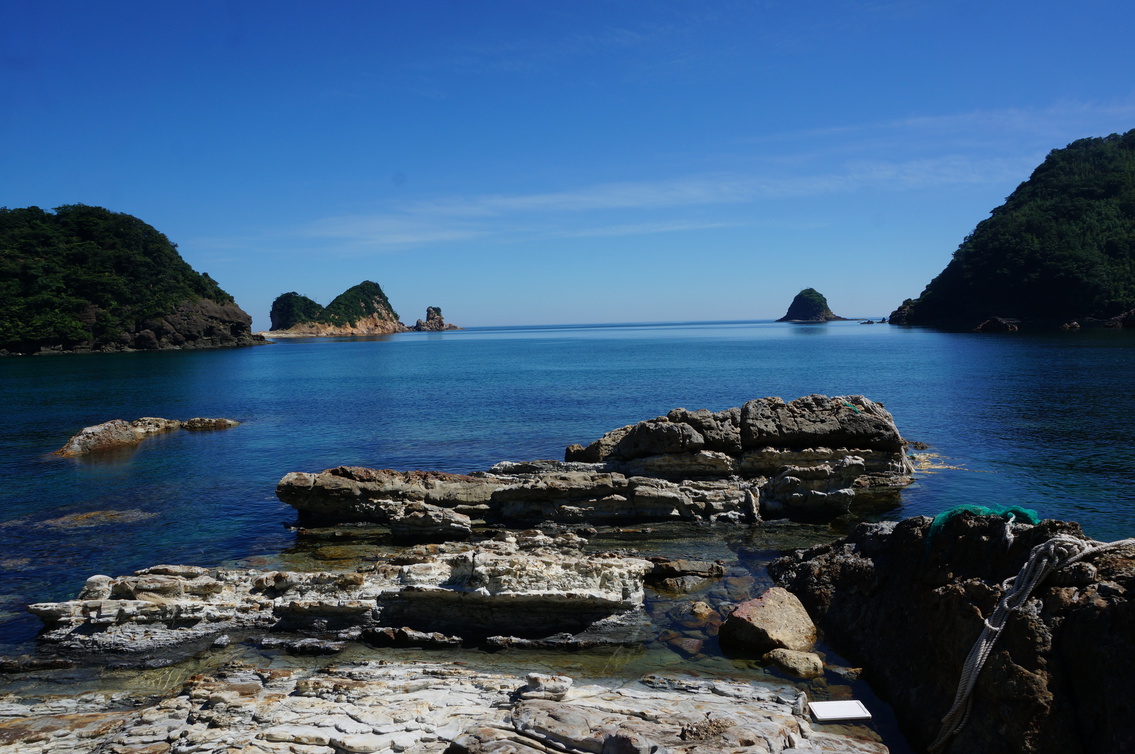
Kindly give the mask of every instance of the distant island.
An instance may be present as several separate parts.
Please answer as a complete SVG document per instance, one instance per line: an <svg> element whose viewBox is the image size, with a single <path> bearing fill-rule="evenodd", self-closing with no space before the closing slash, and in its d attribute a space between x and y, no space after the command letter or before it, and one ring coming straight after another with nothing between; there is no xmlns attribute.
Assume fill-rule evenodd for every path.
<svg viewBox="0 0 1135 754"><path fill-rule="evenodd" d="M270 314L271 328L269 335L279 337L322 336L362 336L414 331L440 331L461 329L445 322L440 307L427 307L426 320L419 319L413 327L403 324L380 286L372 281L364 281L339 295L326 308L306 296L293 291L280 295L273 303Z"/></svg>
<svg viewBox="0 0 1135 754"><path fill-rule="evenodd" d="M792 301L786 314L776 322L816 322L839 321L845 320L845 318L835 315L831 310L825 297L813 288L808 288L799 292Z"/></svg>
<svg viewBox="0 0 1135 754"><path fill-rule="evenodd" d="M163 234L136 217L93 206L78 204L56 207L53 213L34 206L14 209L0 208L0 355L230 347L261 344L267 341L251 332L251 318L207 273L198 273L178 254L176 246Z"/></svg>
<svg viewBox="0 0 1135 754"><path fill-rule="evenodd" d="M919 298L906 300L888 318L892 324L961 325L983 329L1014 330L1017 322L1029 321L1077 326L1080 321L1104 320L1113 325L1135 326L1135 129L1120 135L1082 139L1050 152L1043 164L961 242L946 268L926 286Z"/></svg>

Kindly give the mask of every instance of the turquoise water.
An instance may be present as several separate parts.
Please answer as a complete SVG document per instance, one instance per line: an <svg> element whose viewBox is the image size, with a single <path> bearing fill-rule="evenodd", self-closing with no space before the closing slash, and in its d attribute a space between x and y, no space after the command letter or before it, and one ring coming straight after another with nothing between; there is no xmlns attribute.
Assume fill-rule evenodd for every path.
<svg viewBox="0 0 1135 754"><path fill-rule="evenodd" d="M892 516L930 514L959 503L1026 505L1043 516L1079 520L1092 537L1114 539L1135 534L1135 440L1129 377L1135 370L1135 332L1117 330L983 335L845 323L820 325L734 322L560 327L487 328L441 333L410 333L371 339L301 339L247 349L0 359L0 645L26 641L40 626L23 611L28 602L70 598L94 572L116 575L158 563L222 564L278 555L294 545L293 513L274 497L275 484L287 471L316 471L343 464L463 472L485 469L498 461L560 458L569 443L587 443L612 428L662 414L674 407L724 409L755 397L861 393L889 407L906 439L924 441L948 468L921 475ZM244 422L236 429L211 433L180 432L148 440L129 453L77 461L51 455L77 430L109 419L229 417Z"/></svg>

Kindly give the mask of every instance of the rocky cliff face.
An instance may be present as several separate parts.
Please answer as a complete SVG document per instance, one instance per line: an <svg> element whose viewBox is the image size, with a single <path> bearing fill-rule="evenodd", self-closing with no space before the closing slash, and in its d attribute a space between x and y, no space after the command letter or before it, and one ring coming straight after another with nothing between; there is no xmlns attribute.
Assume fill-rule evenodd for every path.
<svg viewBox="0 0 1135 754"><path fill-rule="evenodd" d="M405 332L409 329L399 321L390 319L388 315L381 313L375 313L361 317L352 324L343 324L339 325L327 322L305 322L297 324L285 330L270 333L273 337L280 336L295 336L314 337L337 336L358 336L381 335L401 332Z"/></svg>
<svg viewBox="0 0 1135 754"><path fill-rule="evenodd" d="M167 315L140 322L138 331L124 334L120 343L125 347L145 350L175 348L185 349L230 347L262 344L266 342L263 336L251 333L251 317L234 303L223 304L206 299L184 302Z"/></svg>
<svg viewBox="0 0 1135 754"><path fill-rule="evenodd" d="M849 537L777 560L769 567L774 579L799 597L836 650L864 667L865 677L894 707L916 747L931 743L954 700L964 661L998 603L1034 548L1059 535L1086 540L1077 525L1047 520L1036 526L1012 525L1001 518L964 513L947 521L931 538L931 519L922 517L886 524L861 524ZM1086 754L1090 752L1135 751L1135 733L1129 723L1135 713L1135 695L1130 694L1130 679L1135 669L1135 649L1130 640L1130 626L1135 625L1135 557L1131 549L1107 551L1053 572L1010 617L974 687L970 719L942 751L951 752Z"/></svg>
<svg viewBox="0 0 1135 754"><path fill-rule="evenodd" d="M200 349L239 347L266 344L267 340L260 334L251 332L251 317L234 303L219 303L206 298L183 302L167 314L137 322L135 329L122 331L113 341L49 345L39 345L33 350L22 350L12 353L71 353L112 352L138 350Z"/></svg>

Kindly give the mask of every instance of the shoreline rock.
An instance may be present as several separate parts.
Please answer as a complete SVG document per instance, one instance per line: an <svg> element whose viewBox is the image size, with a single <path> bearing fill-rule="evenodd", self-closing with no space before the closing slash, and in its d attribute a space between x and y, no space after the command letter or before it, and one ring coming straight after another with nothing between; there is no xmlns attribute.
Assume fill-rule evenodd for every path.
<svg viewBox="0 0 1135 754"><path fill-rule="evenodd" d="M431 535L441 536L445 508L470 519L454 528L465 536L472 521L530 526L548 522L566 524L634 523L676 520L751 523L768 517L827 521L849 512L857 500L895 492L912 480L914 469L892 416L879 404L860 396L810 396L786 403L778 398L761 398L722 412L673 410L669 414L613 430L586 447L576 444L566 449L565 461L503 462L486 472L464 475L427 471L402 472L343 466L316 473L290 472L277 483L277 497L298 510L301 523L366 522L402 528L414 502L418 518L437 522Z"/></svg>
<svg viewBox="0 0 1135 754"><path fill-rule="evenodd" d="M286 329L263 331L255 334L267 339L317 337L361 337L386 335L409 332L436 332L462 330L462 328L445 322L439 307L427 307L426 320L418 319L414 325L408 326L398 320L390 318L391 314L385 311L375 313L359 319L352 325L336 325L328 322L312 321L298 323Z"/></svg>
<svg viewBox="0 0 1135 754"><path fill-rule="evenodd" d="M538 639L561 634L585 634L592 644L643 642L646 621L632 619L642 612L644 576L654 568L647 560L609 555L583 556L572 537L557 543L546 538L506 539L473 545L425 546L406 550L397 557L351 572L264 571L169 565L154 566L124 577L92 576L75 600L32 604L28 609L46 623L40 640L60 649L85 654L135 654L198 648L229 632L285 633L331 640L357 640L363 631L388 628L455 635L473 645L492 637Z"/></svg>
<svg viewBox="0 0 1135 754"><path fill-rule="evenodd" d="M653 674L624 683L576 682L566 676L473 669L463 664L386 659L329 664L313 668L277 667L237 660L193 676L180 688L155 699L138 693L5 700L0 735L23 754L50 754L57 751L188 752L192 751L293 752L412 752L416 754L546 754L550 751L665 752L672 754L731 754L758 746L765 752L825 751L834 754L884 754L887 750L868 729L815 725L805 718L803 697L789 687L675 673Z"/></svg>
<svg viewBox="0 0 1135 754"><path fill-rule="evenodd" d="M797 595L836 650L864 668L864 678L893 706L913 744L924 747L938 735L942 720L953 703L963 663L1006 588L1005 579L1016 576L1032 549L1059 535L1085 540L1077 524L1046 520L1035 526L1008 523L999 517L963 513L947 520L931 537L931 518L915 517L897 523L861 524L847 538L775 560L768 568L775 581ZM1135 735L1127 722L1135 708L1128 681L1135 668L1135 651L1124 628L1135 623L1135 606L1128 597L1135 588L1135 556L1131 548L1098 554L1054 573L1037 587L1020 611L1013 612L974 687L970 718L945 751L1065 753L1135 750Z"/></svg>
<svg viewBox="0 0 1135 754"><path fill-rule="evenodd" d="M213 431L237 426L241 423L232 419L198 417L183 421L152 417L143 417L132 422L121 420L113 420L97 425L86 427L69 439L65 445L53 454L65 457L76 457L94 453L101 453L135 446L148 437L181 429L192 431Z"/></svg>

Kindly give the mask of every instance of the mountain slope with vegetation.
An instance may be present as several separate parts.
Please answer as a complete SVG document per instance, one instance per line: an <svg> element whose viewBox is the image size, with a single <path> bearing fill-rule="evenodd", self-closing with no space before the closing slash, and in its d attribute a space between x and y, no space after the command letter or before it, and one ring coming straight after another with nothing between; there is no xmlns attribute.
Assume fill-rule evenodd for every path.
<svg viewBox="0 0 1135 754"><path fill-rule="evenodd" d="M895 324L974 325L992 317L1058 322L1088 318L1109 319L1135 308L1135 129L1124 134L1078 140L1062 149L1053 150L1039 167L961 243L947 267L927 285L919 298L905 301L890 317Z"/></svg>
<svg viewBox="0 0 1135 754"><path fill-rule="evenodd" d="M216 347L253 344L264 340L251 334L251 319L209 275L194 271L166 236L136 217L98 207L79 204L60 206L50 213L37 207L12 209L0 208L0 350L17 353L48 351L107 351L136 349Z"/></svg>

